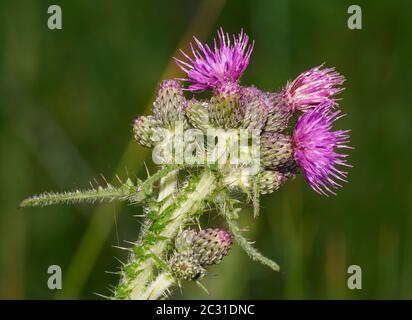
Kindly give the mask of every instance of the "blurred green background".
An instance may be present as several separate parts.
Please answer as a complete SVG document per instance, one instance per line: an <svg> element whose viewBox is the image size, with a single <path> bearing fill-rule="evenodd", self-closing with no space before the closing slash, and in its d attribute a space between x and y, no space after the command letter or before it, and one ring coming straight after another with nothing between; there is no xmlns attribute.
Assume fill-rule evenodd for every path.
<svg viewBox="0 0 412 320"><path fill-rule="evenodd" d="M264 197L261 216L253 222L250 211L245 211L242 223L249 226L248 237L256 240L256 247L280 264L282 272L276 273L252 261L236 246L221 265L214 267L204 283L210 292L210 297L193 284L186 284L183 292L176 290L173 297L177 299L205 298L230 299L375 299L412 298L412 177L410 166L412 159L412 90L411 70L412 42L412 4L409 0L383 1L189 0L175 1L61 1L1 0L0 8L0 298L23 299L46 298L98 299L95 293L109 294L107 287L118 282L117 276L104 272L116 270L119 264L115 257L125 260L125 254L112 246L136 239L140 224L133 214L139 214L142 208L112 204L97 206L60 206L31 209L17 209L18 203L26 196L48 190L63 190L88 186L91 180L103 181L101 173L110 180L117 172L121 178L145 175L143 161L151 155L131 141L131 123L135 116L148 112L159 80L182 76L171 60L179 47L186 48L193 34L209 42L220 25L233 34L243 28L256 42L250 65L242 80L244 84L254 84L265 90L277 90L302 71L324 62L348 77L341 105L348 114L338 125L352 130L352 145L356 148L351 154L350 182L333 198L320 197L309 188L301 176L274 194ZM47 288L47 268L55 263L63 269L63 289L57 293ZM63 30L47 29L47 7L52 4L60 4L63 12ZM363 10L363 30L349 30L347 9L350 4L359 4ZM348 266L354 264L362 267L362 290L349 290L346 283ZM219 222L210 216L210 225Z"/></svg>

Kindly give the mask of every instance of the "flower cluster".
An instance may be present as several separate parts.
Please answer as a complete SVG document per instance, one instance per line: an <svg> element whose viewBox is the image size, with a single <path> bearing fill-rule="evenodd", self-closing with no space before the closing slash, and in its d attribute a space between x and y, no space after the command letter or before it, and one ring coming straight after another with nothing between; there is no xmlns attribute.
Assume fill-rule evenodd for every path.
<svg viewBox="0 0 412 320"><path fill-rule="evenodd" d="M170 287L184 280L201 280L210 265L220 263L231 247L233 238L252 259L279 272L279 266L256 250L244 236L238 222L239 213L246 204L253 203L254 215L258 216L260 194L272 193L302 171L311 188L321 195L333 195L347 178L347 173L341 168L348 167L347 154L338 152L349 148L349 130L333 130L334 122L343 116L336 102L336 95L342 91L343 77L332 68L315 67L299 75L278 92L267 92L252 86L241 86L240 79L249 64L254 45L243 31L231 37L220 28L212 46L202 43L196 38L191 54L182 52L183 58L175 61L186 75L183 79L166 80L160 84L151 115L138 117L133 124L133 133L137 142L143 146L153 148L152 159L162 167L144 181L129 179L120 186L113 185L64 193L46 193L23 200L20 206L38 206L62 203L97 202L118 200L144 206L143 222L138 240L131 244L129 259L121 267L119 285L113 289L113 299L157 299L168 295ZM199 231L192 230L192 225L200 225L200 215L214 209L224 218L228 230L210 228ZM188 90L193 94L210 89L211 98L186 97Z"/></svg>
<svg viewBox="0 0 412 320"><path fill-rule="evenodd" d="M335 194L335 189L340 187L339 181L345 181L347 173L340 168L350 166L346 161L347 154L337 153L338 149L350 148L348 144L349 139L348 130L333 131L332 125L338 119L343 116L337 107L336 95L343 90L341 86L346 79L332 68L325 68L321 65L310 69L299 75L279 92L265 92L253 86L241 86L239 82L240 78L248 66L254 43L250 44L248 36L242 31L231 40L229 34L220 29L212 47L194 38L198 49L192 48L192 56L182 52L186 60L176 59L177 64L187 75L183 80L189 83L187 90L194 92L211 90L213 94L209 100L186 100L179 84L172 81L165 81L160 85L159 94L154 105L154 116L144 121L140 118L135 122L134 130L137 140L144 145L151 145L148 132L156 130L155 120L167 125L178 118L187 122L189 127L205 130L209 128L236 129L248 129L258 133L261 140L261 189L266 193L275 190L288 179L293 177L301 170L310 186L317 192L324 195ZM297 116L298 120L294 127L290 128L292 118ZM147 128L146 123L151 125L151 129Z"/></svg>

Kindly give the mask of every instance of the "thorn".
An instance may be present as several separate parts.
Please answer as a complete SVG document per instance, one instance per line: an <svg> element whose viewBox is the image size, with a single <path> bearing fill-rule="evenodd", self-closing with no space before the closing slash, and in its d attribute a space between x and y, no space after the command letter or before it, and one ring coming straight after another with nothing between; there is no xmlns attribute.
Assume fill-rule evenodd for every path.
<svg viewBox="0 0 412 320"><path fill-rule="evenodd" d="M106 185L110 185L109 184L104 175L101 173L100 175L102 179L103 179L106 184Z"/></svg>
<svg viewBox="0 0 412 320"><path fill-rule="evenodd" d="M180 279L177 280L177 285L181 293L182 294L183 294L182 289L182 285Z"/></svg>
<svg viewBox="0 0 412 320"><path fill-rule="evenodd" d="M104 273L109 274L118 275L122 273L118 271L117 271L104 271Z"/></svg>
<svg viewBox="0 0 412 320"><path fill-rule="evenodd" d="M207 289L204 285L200 283L201 282L197 280L195 281L198 286L203 290L204 290L207 295L210 295L209 291Z"/></svg>
<svg viewBox="0 0 412 320"><path fill-rule="evenodd" d="M143 224L145 223L139 220L137 222L139 223L141 227L144 227L145 224Z"/></svg>
<svg viewBox="0 0 412 320"><path fill-rule="evenodd" d="M114 298L107 296L105 296L105 295L94 292L93 294L96 295L105 299L111 300Z"/></svg>
<svg viewBox="0 0 412 320"><path fill-rule="evenodd" d="M123 267L125 264L127 263L125 263L115 256L114 255L114 259L116 259Z"/></svg>
<svg viewBox="0 0 412 320"><path fill-rule="evenodd" d="M133 249L129 248L117 246L112 245L113 248L120 249L122 250L131 252L132 250Z"/></svg>
<svg viewBox="0 0 412 320"><path fill-rule="evenodd" d="M148 168L146 162L144 162L144 167L145 165L146 172L148 176L149 179L150 177L151 176Z"/></svg>

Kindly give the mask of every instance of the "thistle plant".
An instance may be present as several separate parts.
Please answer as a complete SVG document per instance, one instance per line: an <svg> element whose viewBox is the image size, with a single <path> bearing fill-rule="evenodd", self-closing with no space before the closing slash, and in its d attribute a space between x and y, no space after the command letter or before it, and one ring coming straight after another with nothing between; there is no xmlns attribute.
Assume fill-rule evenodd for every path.
<svg viewBox="0 0 412 320"><path fill-rule="evenodd" d="M111 185L65 193L46 193L23 200L21 206L43 206L62 203L124 201L143 207L143 223L137 240L127 249L130 253L127 261L119 269L120 281L113 289L112 299L156 299L166 297L175 286L183 286L185 281L196 281L202 288L210 266L221 263L234 241L253 259L278 272L278 264L261 254L244 235L238 221L242 210L249 206L253 208L255 218L259 215L260 196L271 193L302 172L310 187L321 195L334 195L348 175L343 167L350 167L346 160L347 154L337 153L341 149L348 149L348 130L332 130L333 123L343 116L336 102L336 95L343 90L344 78L332 68L325 68L321 65L304 72L278 92L267 92L252 86L242 86L239 81L249 63L254 44L243 31L231 37L220 28L212 46L202 43L196 38L190 54L182 51L182 59L174 59L187 76L182 79L166 80L160 84L151 115L138 117L134 122L133 133L138 144L153 149L152 158L159 170L143 181L129 179L117 186ZM223 216L226 226L218 228L209 226L202 230L200 218L203 214L212 211ZM208 90L210 97L201 99L195 93Z"/></svg>

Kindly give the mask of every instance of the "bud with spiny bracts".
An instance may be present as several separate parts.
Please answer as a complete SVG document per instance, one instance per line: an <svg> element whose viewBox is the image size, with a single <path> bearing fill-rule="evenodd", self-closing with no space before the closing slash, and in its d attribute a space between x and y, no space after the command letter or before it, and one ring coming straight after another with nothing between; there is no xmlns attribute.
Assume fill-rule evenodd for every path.
<svg viewBox="0 0 412 320"><path fill-rule="evenodd" d="M287 101L280 94L274 93L267 94L267 98L270 104L270 110L267 117L267 121L264 130L267 131L280 132L284 130L289 126L289 122L291 118L293 113L289 107Z"/></svg>
<svg viewBox="0 0 412 320"><path fill-rule="evenodd" d="M166 127L174 127L175 121L185 121L185 115L184 108L187 102L184 96L182 88L179 82L172 80L166 80L161 83L159 89L156 99L153 104L153 113L157 119L161 121Z"/></svg>
<svg viewBox="0 0 412 320"><path fill-rule="evenodd" d="M194 280L201 279L205 274L205 270L200 264L198 260L196 255L190 249L190 251L179 253L181 252L176 252L172 257L169 262L171 267L172 274L177 278L183 280Z"/></svg>
<svg viewBox="0 0 412 320"><path fill-rule="evenodd" d="M259 185L261 195L262 194L269 194L273 192L279 188L288 178L287 174L282 173L277 171L266 170L261 173L259 180Z"/></svg>
<svg viewBox="0 0 412 320"><path fill-rule="evenodd" d="M220 263L227 254L231 246L232 242L232 238L230 233L225 230L216 228L217 229L208 228L198 232L197 236L193 238L193 251L197 256L199 261L201 265L209 265L216 264Z"/></svg>
<svg viewBox="0 0 412 320"><path fill-rule="evenodd" d="M265 125L270 108L270 100L267 98L267 94L263 92L252 86L253 87L246 87L241 89L240 107L242 108L244 116L242 121L241 128L252 130L256 130L261 131Z"/></svg>
<svg viewBox="0 0 412 320"><path fill-rule="evenodd" d="M160 134L163 129L162 127L162 123L157 119L153 116L143 116L136 118L133 125L133 129L134 137L140 145L147 147L151 147L155 145L156 141L156 136Z"/></svg>
<svg viewBox="0 0 412 320"><path fill-rule="evenodd" d="M210 121L213 126L219 127L227 129L230 128L237 128L243 118L243 111L240 107L239 100L239 91L237 87L232 90L224 94L220 92L215 92L214 96L210 99L209 110L209 115Z"/></svg>
<svg viewBox="0 0 412 320"><path fill-rule="evenodd" d="M266 167L271 169L275 169L290 162L293 157L293 150L291 138L290 136L284 134L272 132L264 132L261 137L261 156L262 164Z"/></svg>
<svg viewBox="0 0 412 320"><path fill-rule="evenodd" d="M211 127L210 122L209 124L208 103L206 102L202 102L195 99L190 99L192 100L189 100L185 109L185 111L186 115L189 120L190 124L194 127L201 130L206 130Z"/></svg>

